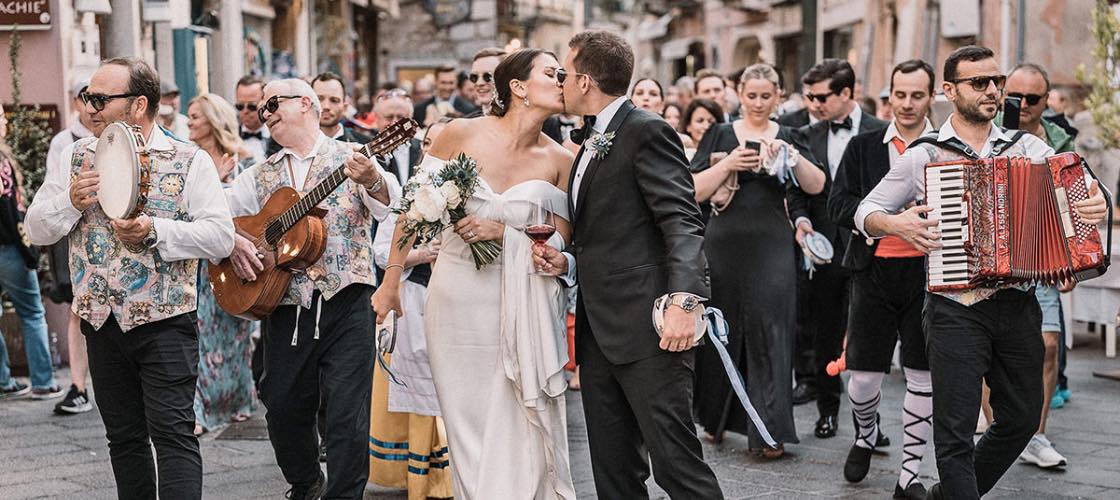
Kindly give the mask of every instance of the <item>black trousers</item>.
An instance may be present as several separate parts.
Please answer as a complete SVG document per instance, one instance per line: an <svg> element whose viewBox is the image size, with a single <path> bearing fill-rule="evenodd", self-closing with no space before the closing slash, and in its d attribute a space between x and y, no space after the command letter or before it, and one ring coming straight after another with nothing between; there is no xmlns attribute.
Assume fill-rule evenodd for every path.
<svg viewBox="0 0 1120 500"><path fill-rule="evenodd" d="M968 307L939 295L927 294L923 318L933 389L933 421L935 450L944 498L975 499L990 491L1026 446L1038 427L1042 402L1042 372L1044 348L1041 336L1041 311L1033 292L1002 290L994 296ZM977 444L973 446L973 435L981 401L982 379L989 385L994 421Z"/></svg>
<svg viewBox="0 0 1120 500"><path fill-rule="evenodd" d="M847 370L889 373L896 341L901 341L901 365L907 369L929 370L921 317L925 296L925 257L881 258L875 257L866 269L852 274L846 354Z"/></svg>
<svg viewBox="0 0 1120 500"><path fill-rule="evenodd" d="M809 309L808 305L810 285L807 272L801 269L800 264L804 254L800 246L795 244L798 264L797 277L797 320L795 332L794 352L792 356L795 382L798 386L803 385L816 388L816 373L813 349L813 342L812 333L809 327Z"/></svg>
<svg viewBox="0 0 1120 500"><path fill-rule="evenodd" d="M630 499L649 498L645 482L650 473L651 460L655 482L674 499L695 499L718 500L723 498L717 479L703 459L701 445L697 437L691 411L695 350L676 353L665 352L653 357L622 365L613 365L607 359L589 332L577 342L582 398L590 446L591 463L598 497L605 499Z"/></svg>
<svg viewBox="0 0 1120 500"><path fill-rule="evenodd" d="M317 415L321 398L325 406L328 487L323 498L361 498L368 478L368 436L375 319L370 306L371 286L353 283L323 303L319 291L314 292L312 309L301 309L296 325L296 306L279 306L262 324L264 370L261 380L261 399L267 410L266 417L270 438L279 466L288 484L304 486L316 481L319 476ZM316 306L321 307L318 324L319 338L315 340ZM293 331L297 338L293 346Z"/></svg>
<svg viewBox="0 0 1120 500"><path fill-rule="evenodd" d="M97 390L97 405L105 427L119 499L156 499L158 463L158 493L160 499L200 499L202 486L202 464L198 441L193 432L195 424L194 401L199 359L198 335L195 312L139 326L124 334L113 316L98 330L83 319L80 330L86 339L92 381ZM153 445L156 451L155 464L151 452Z"/></svg>
<svg viewBox="0 0 1120 500"><path fill-rule="evenodd" d="M829 376L826 370L827 364L840 356L843 349L843 341L847 324L847 318L850 281L850 274L836 262L817 266L809 283L809 297L806 306L808 325L812 335L815 360L818 411L821 416L837 415L840 407L840 397L842 393L842 382L840 377Z"/></svg>

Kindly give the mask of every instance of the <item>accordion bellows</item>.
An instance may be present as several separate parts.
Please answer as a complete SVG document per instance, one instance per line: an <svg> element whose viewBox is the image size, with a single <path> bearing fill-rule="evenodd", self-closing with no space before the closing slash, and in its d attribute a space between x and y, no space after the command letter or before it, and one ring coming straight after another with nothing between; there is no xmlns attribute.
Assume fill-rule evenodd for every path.
<svg viewBox="0 0 1120 500"><path fill-rule="evenodd" d="M1079 281L1102 275L1110 264L1098 228L1082 222L1073 209L1075 203L1088 198L1082 159L1073 152L1047 157L1045 164L1034 164L1026 157L1005 157L932 163L926 166L926 201L933 209L929 214L939 219L943 247L930 253L928 264L927 289L932 292L957 291L981 287L995 287L1034 283L1052 285L1071 279Z"/></svg>

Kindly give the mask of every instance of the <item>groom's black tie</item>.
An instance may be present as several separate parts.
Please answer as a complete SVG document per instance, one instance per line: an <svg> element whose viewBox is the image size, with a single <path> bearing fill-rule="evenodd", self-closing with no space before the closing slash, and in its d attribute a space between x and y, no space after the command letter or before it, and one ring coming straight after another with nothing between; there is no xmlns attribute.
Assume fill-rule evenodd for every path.
<svg viewBox="0 0 1120 500"><path fill-rule="evenodd" d="M596 119L596 115L588 115L583 117L583 126L572 130L570 134L570 137L573 142L580 145L587 137L592 129Z"/></svg>

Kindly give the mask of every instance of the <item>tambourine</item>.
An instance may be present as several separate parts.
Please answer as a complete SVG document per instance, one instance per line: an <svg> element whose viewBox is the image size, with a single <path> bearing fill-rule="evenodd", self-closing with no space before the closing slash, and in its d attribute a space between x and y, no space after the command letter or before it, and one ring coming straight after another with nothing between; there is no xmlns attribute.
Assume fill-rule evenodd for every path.
<svg viewBox="0 0 1120 500"><path fill-rule="evenodd" d="M151 169L150 160L140 128L121 122L114 122L106 127L97 142L93 165L102 180L99 184L97 195L98 203L103 211L108 217L118 219L132 219L143 213L148 199Z"/></svg>
<svg viewBox="0 0 1120 500"><path fill-rule="evenodd" d="M662 336L664 325L664 314L670 303L670 296L666 294L654 300L652 315L653 324L658 335ZM693 341L693 345L697 345L704 337L707 332L708 323L703 304L697 306L701 313L695 316L695 327L696 329Z"/></svg>
<svg viewBox="0 0 1120 500"><path fill-rule="evenodd" d="M802 240L802 248L804 253L810 260L813 264L820 265L830 263L834 256L834 249L828 238L819 233L814 232L804 236Z"/></svg>

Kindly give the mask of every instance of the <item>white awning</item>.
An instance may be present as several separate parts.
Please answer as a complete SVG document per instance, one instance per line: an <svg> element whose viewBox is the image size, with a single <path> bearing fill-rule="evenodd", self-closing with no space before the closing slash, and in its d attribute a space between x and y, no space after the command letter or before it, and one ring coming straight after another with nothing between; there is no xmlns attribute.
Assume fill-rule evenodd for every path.
<svg viewBox="0 0 1120 500"><path fill-rule="evenodd" d="M685 58L688 55L690 46L699 40L697 37L685 37L671 40L664 43L660 46L661 60L672 60Z"/></svg>
<svg viewBox="0 0 1120 500"><path fill-rule="evenodd" d="M637 28L637 39L640 41L647 41L663 37L668 34L668 29L673 17L671 14L666 14L656 19L648 19L641 22Z"/></svg>

